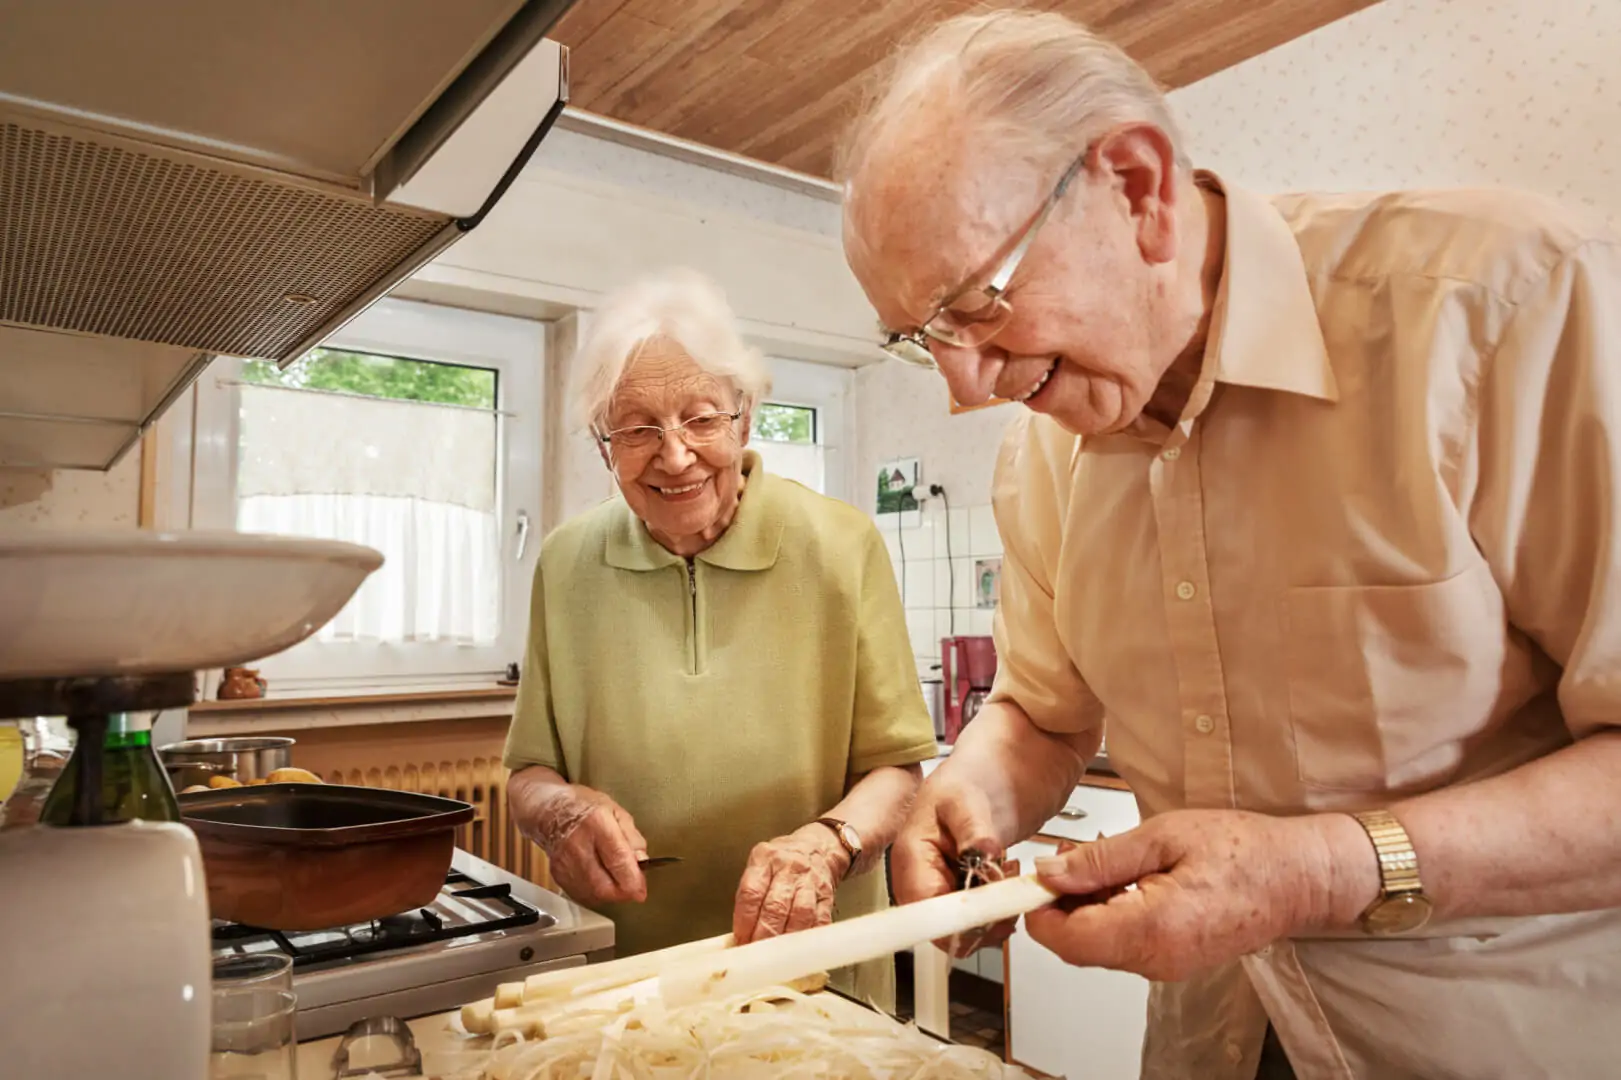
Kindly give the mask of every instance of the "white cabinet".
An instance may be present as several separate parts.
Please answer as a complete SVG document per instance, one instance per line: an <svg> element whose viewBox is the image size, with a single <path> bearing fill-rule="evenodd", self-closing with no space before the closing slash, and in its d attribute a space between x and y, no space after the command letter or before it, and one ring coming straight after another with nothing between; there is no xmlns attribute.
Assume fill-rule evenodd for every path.
<svg viewBox="0 0 1621 1080"><path fill-rule="evenodd" d="M1132 974L1070 966L1031 939L1022 924L1008 944L1009 1037L1014 1060L1049 1075L1082 1080L1134 1080L1139 1076L1141 1046L1145 1027L1148 981ZM1100 831L1111 836L1138 824L1135 803L1128 793L1081 787L1070 804L1086 811L1081 819L1066 819L1063 836L1079 840L1095 838ZM1055 845L1033 841L1018 845L1010 852L1028 870L1035 858L1055 852Z"/></svg>

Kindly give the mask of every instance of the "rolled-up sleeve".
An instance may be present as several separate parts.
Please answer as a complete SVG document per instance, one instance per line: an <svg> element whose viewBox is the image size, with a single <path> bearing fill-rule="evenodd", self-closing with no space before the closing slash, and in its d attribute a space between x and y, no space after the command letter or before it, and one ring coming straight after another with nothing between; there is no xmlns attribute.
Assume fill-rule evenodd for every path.
<svg viewBox="0 0 1621 1080"><path fill-rule="evenodd" d="M1058 551L1071 464L1063 446L1073 447L1073 439L1054 440L1035 429L1031 416L1021 416L1011 425L998 455L992 503L1003 545L999 604L994 623L998 670L990 700L1018 704L1036 726L1049 732L1080 733L1102 728L1104 707L1086 685L1061 640L1055 618L1054 576L1058 571Z"/></svg>
<svg viewBox="0 0 1621 1080"><path fill-rule="evenodd" d="M1557 694L1566 723L1576 739L1621 723L1621 243L1591 240L1561 258L1539 285L1515 302L1506 317L1500 343L1481 374L1474 446L1476 472L1469 514L1471 533L1488 561L1504 595L1509 621L1563 668Z"/></svg>
<svg viewBox="0 0 1621 1080"><path fill-rule="evenodd" d="M544 571L544 553L537 565L532 587L528 637L513 716L506 739L503 762L508 769L516 770L535 765L542 765L567 776L552 705L548 663Z"/></svg>
<svg viewBox="0 0 1621 1080"><path fill-rule="evenodd" d="M932 721L924 703L898 588L880 533L869 524L864 542L857 631L856 681L851 736L849 772L854 776L885 766L909 765L934 758L937 752Z"/></svg>

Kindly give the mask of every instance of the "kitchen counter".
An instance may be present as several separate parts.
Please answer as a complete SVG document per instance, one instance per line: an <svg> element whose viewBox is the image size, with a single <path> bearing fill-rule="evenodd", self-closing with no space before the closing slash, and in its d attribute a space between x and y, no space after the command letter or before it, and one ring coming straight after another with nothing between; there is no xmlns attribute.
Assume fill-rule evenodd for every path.
<svg viewBox="0 0 1621 1080"><path fill-rule="evenodd" d="M448 1080L462 1073L477 1075L473 1070L482 1064L488 1052L489 1038L471 1038L460 1028L459 1011L434 1014L407 1021L417 1048L422 1053L423 1063L422 1075L426 1077L443 1077ZM297 1075L304 1080L324 1080L334 1075L333 1058L342 1037L330 1037L300 1043L298 1051ZM393 1044L389 1040L377 1039L372 1050L381 1056L373 1058L360 1056L358 1047L352 1047L351 1067L364 1064L381 1065L386 1063L383 1058L393 1052Z"/></svg>
<svg viewBox="0 0 1621 1080"><path fill-rule="evenodd" d="M491 1039L487 1037L471 1038L460 1028L459 1011L424 1016L407 1022L423 1059L422 1076L456 1080L476 1076L476 1070L484 1062ZM298 1074L301 1080L324 1080L333 1076L333 1058L341 1039L333 1037L301 1043L298 1050ZM853 1026L894 1026L895 1021L834 994L820 996L820 1003L842 1023ZM351 1066L385 1063L381 1058L362 1057L356 1047L351 1049ZM377 1040L376 1052L387 1056L395 1050L391 1041Z"/></svg>

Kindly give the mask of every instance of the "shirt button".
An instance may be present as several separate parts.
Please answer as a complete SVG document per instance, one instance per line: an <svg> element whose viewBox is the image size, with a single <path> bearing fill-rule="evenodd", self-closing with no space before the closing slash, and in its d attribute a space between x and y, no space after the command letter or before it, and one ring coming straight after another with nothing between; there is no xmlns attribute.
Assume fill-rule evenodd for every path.
<svg viewBox="0 0 1621 1080"><path fill-rule="evenodd" d="M1209 734L1214 730L1215 724L1214 720L1208 715L1200 714L1194 721L1196 729L1202 734Z"/></svg>
<svg viewBox="0 0 1621 1080"><path fill-rule="evenodd" d="M1167 461L1174 461L1178 459L1181 452L1180 448L1173 447L1163 451L1161 457Z"/></svg>
<svg viewBox="0 0 1621 1080"><path fill-rule="evenodd" d="M1228 1060L1234 1065L1241 1063L1243 1056L1243 1050L1236 1042L1229 1042L1225 1049Z"/></svg>
<svg viewBox="0 0 1621 1080"><path fill-rule="evenodd" d="M1195 596L1196 589L1193 583L1188 581L1183 581L1178 583L1175 589L1176 596L1180 599L1185 601L1190 600Z"/></svg>

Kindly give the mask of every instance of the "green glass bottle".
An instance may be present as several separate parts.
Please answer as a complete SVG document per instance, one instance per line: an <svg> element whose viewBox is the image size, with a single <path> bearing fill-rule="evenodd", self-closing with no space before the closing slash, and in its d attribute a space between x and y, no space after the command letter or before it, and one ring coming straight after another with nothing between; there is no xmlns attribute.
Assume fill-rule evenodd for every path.
<svg viewBox="0 0 1621 1080"><path fill-rule="evenodd" d="M94 784L95 765L81 745L76 745L69 761L46 799L40 819L45 825L76 826L120 823L138 819L150 821L181 821L178 804L170 781L152 746L150 717L131 713L109 714L100 763L100 802L80 798L81 789Z"/></svg>

